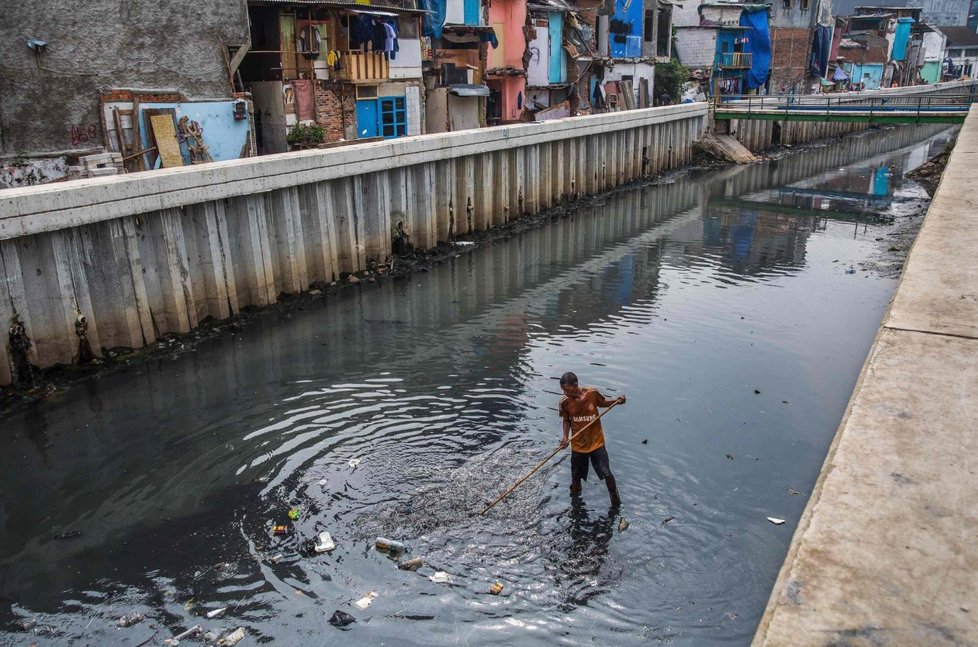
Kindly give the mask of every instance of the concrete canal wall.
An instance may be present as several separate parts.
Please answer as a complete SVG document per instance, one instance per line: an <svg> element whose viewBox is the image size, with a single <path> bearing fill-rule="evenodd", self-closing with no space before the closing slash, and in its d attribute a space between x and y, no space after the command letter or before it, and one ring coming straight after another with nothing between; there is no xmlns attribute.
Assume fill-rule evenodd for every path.
<svg viewBox="0 0 978 647"><path fill-rule="evenodd" d="M779 145L796 145L836 137L870 128L870 124L858 123L838 123L766 120L762 119L739 119L718 122L717 129L734 135L745 147L754 152L760 152ZM964 95L974 92L978 81L955 81L946 83L923 86L913 86L873 91L831 95L832 100L844 99L853 105L867 104L882 99L911 99L919 97L930 97ZM815 100L812 96L804 96L805 101Z"/></svg>
<svg viewBox="0 0 978 647"><path fill-rule="evenodd" d="M978 185L974 168L978 153L978 108L972 107L905 267L897 292L879 331L815 487L799 523L753 645L978 645L978 544L978 458L978 282L975 253L978 245Z"/></svg>
<svg viewBox="0 0 978 647"><path fill-rule="evenodd" d="M167 333L187 333L208 317L225 319L247 306L267 306L279 298L366 268L370 261L384 262L391 254L391 228L402 222L415 246L425 247L552 207L563 200L599 192L690 162L692 145L707 129L707 104L692 104L377 142L329 150L292 153L145 173L8 190L0 193L0 267L5 287L0 294L0 320L11 327L0 349L0 384L14 381L25 359L38 368L78 362L88 345L96 356L113 347L141 348Z"/></svg>

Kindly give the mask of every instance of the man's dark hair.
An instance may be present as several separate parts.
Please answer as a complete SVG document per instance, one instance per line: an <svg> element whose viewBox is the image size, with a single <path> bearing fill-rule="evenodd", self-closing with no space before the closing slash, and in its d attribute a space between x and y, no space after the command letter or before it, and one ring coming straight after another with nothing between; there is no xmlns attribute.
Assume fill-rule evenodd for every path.
<svg viewBox="0 0 978 647"><path fill-rule="evenodd" d="M578 378L575 373L571 372L565 372L560 378L559 382L561 386L570 385L578 385Z"/></svg>

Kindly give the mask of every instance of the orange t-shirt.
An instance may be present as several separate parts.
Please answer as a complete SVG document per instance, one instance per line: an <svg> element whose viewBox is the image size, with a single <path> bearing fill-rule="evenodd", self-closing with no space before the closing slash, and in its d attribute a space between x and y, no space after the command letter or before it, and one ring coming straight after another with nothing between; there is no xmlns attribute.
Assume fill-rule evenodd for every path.
<svg viewBox="0 0 978 647"><path fill-rule="evenodd" d="M579 398L563 397L558 406L560 418L569 420L571 427L571 448L574 452L587 453L597 450L605 444L602 426L600 420L588 426L593 421L598 417L598 407L608 407L615 401L604 398L596 389L582 386ZM586 427L584 433L577 433Z"/></svg>

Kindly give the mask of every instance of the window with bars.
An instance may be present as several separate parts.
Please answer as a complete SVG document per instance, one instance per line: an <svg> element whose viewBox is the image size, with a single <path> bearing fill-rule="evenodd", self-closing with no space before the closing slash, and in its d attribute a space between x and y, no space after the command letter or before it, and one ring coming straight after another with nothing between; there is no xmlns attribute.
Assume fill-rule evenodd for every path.
<svg viewBox="0 0 978 647"><path fill-rule="evenodd" d="M406 110L405 97L380 97L381 127L381 133L384 138L393 138L407 135Z"/></svg>

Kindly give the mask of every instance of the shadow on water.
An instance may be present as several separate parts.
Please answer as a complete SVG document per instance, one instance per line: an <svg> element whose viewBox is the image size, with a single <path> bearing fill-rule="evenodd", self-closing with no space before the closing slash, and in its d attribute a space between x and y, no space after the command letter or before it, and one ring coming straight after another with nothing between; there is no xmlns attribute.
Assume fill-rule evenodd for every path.
<svg viewBox="0 0 978 647"><path fill-rule="evenodd" d="M260 641L294 644L313 636L339 636L327 621L336 608L358 617L345 637L361 643L436 644L747 643L756 626L796 521L812 484L894 285L892 279L844 271L874 252L888 225L868 213L897 214L916 188L901 185L902 170L948 137L904 128L882 137L853 138L791 158L681 177L672 183L620 191L563 219L467 255L428 274L359 288L286 321L267 320L191 354L107 377L3 421L0 430L0 640L44 644L138 644L163 626L155 641L199 622L216 631L242 625ZM610 394L629 393L629 403L608 417L605 432L631 527L620 534L601 482L587 483L580 502L567 497L567 461L555 460L484 517L477 512L553 448L559 436L554 378L569 368ZM425 566L411 573L371 547L377 535L406 541ZM305 544L327 530L338 545L330 554L310 554ZM137 609L148 621L120 630L114 620ZM367 610L351 605L370 590L380 593ZM778 529L763 520L773 512L791 521ZM206 611L227 606L224 618L207 619ZM505 585L498 597L487 591L496 580ZM450 581L431 581L442 570Z"/></svg>

